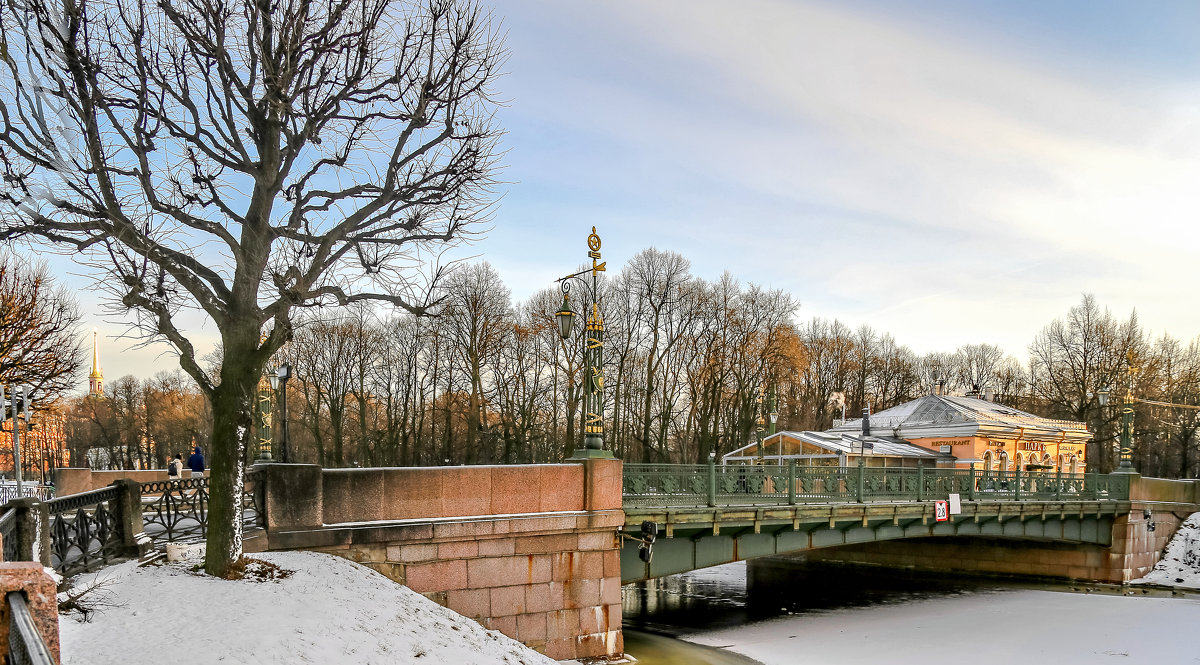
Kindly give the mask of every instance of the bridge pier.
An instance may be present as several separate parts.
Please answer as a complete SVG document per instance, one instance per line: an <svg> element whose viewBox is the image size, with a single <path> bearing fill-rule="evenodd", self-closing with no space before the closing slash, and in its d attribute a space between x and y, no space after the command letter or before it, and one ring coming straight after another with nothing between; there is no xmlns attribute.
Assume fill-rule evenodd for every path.
<svg viewBox="0 0 1200 665"><path fill-rule="evenodd" d="M272 464L256 466L256 481L261 484L267 522L263 549L320 551L338 555L365 565L449 608L557 659L615 656L622 653L619 543L615 534L625 518L621 509L621 464L619 460L591 459L576 463L551 465L351 469L322 469L316 466Z"/></svg>

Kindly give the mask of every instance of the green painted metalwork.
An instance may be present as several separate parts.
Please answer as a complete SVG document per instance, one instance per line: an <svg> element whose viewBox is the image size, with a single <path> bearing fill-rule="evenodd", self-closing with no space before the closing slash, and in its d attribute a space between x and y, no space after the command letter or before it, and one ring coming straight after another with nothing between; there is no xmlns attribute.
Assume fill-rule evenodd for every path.
<svg viewBox="0 0 1200 665"><path fill-rule="evenodd" d="M1010 501L1129 500L1129 476L1125 474L1064 474L1060 472L986 472L979 474L973 469L936 469L857 467L823 467L787 465L691 465L626 463L623 476L623 501L627 506L720 506L768 504L845 503L944 500L952 493L964 494L969 500Z"/></svg>

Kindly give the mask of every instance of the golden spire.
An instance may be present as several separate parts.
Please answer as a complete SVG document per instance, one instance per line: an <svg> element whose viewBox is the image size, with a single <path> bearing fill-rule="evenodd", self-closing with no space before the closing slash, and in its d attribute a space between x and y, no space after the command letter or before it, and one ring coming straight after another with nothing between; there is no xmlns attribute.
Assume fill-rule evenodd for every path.
<svg viewBox="0 0 1200 665"><path fill-rule="evenodd" d="M103 376L99 361L98 350L98 331L95 327L93 330L93 357L92 370L89 376L89 396L96 397L103 397Z"/></svg>

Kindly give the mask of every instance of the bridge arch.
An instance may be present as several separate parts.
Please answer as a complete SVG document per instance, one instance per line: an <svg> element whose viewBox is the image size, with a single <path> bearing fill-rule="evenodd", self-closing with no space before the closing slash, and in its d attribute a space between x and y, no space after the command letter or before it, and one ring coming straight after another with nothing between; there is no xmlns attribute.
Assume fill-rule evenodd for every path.
<svg viewBox="0 0 1200 665"><path fill-rule="evenodd" d="M884 505L844 505L833 507L682 509L661 513L626 507L626 528L633 531L642 520L659 521L661 530L649 564L638 558L638 542L626 541L620 557L623 584L743 560L892 541L951 540L970 538L1028 542L1033 550L1039 547L1088 546L1099 549L1113 544L1113 523L1122 515L1120 502L1102 501L1073 504L1033 502L964 503L964 512L945 522L936 522L930 502Z"/></svg>

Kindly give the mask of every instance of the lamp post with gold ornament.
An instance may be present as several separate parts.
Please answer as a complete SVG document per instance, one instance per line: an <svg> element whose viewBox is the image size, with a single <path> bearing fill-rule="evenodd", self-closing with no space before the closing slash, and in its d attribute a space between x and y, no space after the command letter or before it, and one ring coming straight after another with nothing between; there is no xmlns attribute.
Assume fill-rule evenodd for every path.
<svg viewBox="0 0 1200 665"><path fill-rule="evenodd" d="M613 458L612 452L604 449L603 434L604 383L603 376L603 338L604 326L597 299L598 287L598 273L605 271L605 263L600 261L601 240L594 226L587 240L592 267L558 279L564 296L562 305L555 315L562 340L569 339L572 331L575 314L570 308L569 299L570 281L591 271L591 312L586 321L583 350L584 362L583 386L584 446L575 450L571 459L588 458Z"/></svg>

